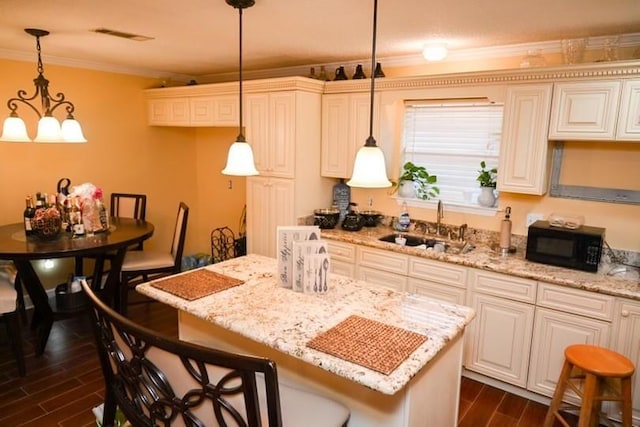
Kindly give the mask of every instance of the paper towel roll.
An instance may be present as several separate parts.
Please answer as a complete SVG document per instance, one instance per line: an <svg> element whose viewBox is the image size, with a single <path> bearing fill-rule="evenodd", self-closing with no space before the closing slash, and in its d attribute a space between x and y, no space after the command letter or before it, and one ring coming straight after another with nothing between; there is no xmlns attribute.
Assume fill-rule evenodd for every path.
<svg viewBox="0 0 640 427"><path fill-rule="evenodd" d="M505 219L501 222L500 239L500 249L509 249L511 245L511 232L512 224L510 220Z"/></svg>

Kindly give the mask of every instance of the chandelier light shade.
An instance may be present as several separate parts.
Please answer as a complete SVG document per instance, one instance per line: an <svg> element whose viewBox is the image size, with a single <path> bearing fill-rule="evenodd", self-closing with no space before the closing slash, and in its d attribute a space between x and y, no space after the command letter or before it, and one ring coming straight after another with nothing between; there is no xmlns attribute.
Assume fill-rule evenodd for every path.
<svg viewBox="0 0 640 427"><path fill-rule="evenodd" d="M25 90L18 90L17 97L8 99L7 105L10 111L10 116L4 120L3 130L0 141L15 142L31 142L24 121L19 117L17 111L20 104L26 105L39 116L37 134L33 141L51 143L82 143L86 141L79 123L73 116L75 108L73 104L65 98L64 93L58 93L53 97L49 92L49 81L45 78L41 55L40 38L49 35L48 31L37 29L29 28L24 31L35 37L38 57L38 76L34 79L35 93L28 98ZM53 116L54 111L63 105L67 115L62 124ZM30 102L39 98L41 103L41 109L39 109Z"/></svg>
<svg viewBox="0 0 640 427"><path fill-rule="evenodd" d="M243 94L242 90L243 80L242 72L243 68L242 63L242 19L243 9L253 6L256 2L253 0L226 0L226 3L239 10L239 133L235 141L229 149L226 165L221 174L237 176L252 176L260 174L255 166L253 154L250 144L246 142L243 132Z"/></svg>
<svg viewBox="0 0 640 427"><path fill-rule="evenodd" d="M359 149L356 155L352 176L346 184L352 187L371 188L383 188L390 187L392 184L387 177L385 160L383 151L377 145L373 133L374 100L375 84L375 74L373 71L376 66L376 44L377 22L377 0L374 0L373 27L373 39L372 46L370 104L369 129L369 136L364 146Z"/></svg>

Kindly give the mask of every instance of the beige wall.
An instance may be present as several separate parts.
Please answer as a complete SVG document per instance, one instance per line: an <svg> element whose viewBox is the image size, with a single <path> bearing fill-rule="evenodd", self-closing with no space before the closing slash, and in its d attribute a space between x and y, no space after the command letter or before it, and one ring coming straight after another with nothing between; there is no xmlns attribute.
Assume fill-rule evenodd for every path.
<svg viewBox="0 0 640 427"><path fill-rule="evenodd" d="M185 253L210 252L208 234L215 226L228 225L236 231L244 200L244 179L233 179L233 190L227 190L228 179L218 172L223 168L228 147L237 134L237 130L151 127L147 125L146 104L142 91L157 82L152 79L102 72L54 66L45 65L45 75L50 81L51 93L63 92L76 108L76 117L82 124L87 144L48 144L0 142L0 200L0 224L21 222L25 196L39 191L51 193L55 191L58 178L69 177L73 185L89 181L101 187L107 195L113 192L147 193L148 198L147 219L157 227L146 247L169 250L179 200L186 202L191 208ZM20 88L32 95L34 88L32 81L37 75L35 63L0 60L2 75L0 82L0 118L9 115L5 100L15 96ZM36 114L22 105L18 111L34 137ZM48 286L66 275L66 271L42 274Z"/></svg>

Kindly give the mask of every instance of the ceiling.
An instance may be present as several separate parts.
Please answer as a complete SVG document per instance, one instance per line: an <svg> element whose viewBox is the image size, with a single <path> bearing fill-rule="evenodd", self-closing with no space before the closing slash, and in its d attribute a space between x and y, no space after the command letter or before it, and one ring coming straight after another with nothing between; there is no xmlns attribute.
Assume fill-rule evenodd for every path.
<svg viewBox="0 0 640 427"><path fill-rule="evenodd" d="M238 73L238 11L221 0L111 0L107 1L71 0L0 0L0 57L36 61L35 39L24 32L24 28L38 28L50 31L50 35L41 39L44 64L50 63L152 76L179 76L183 78L200 78L212 75ZM452 54L505 46L557 41L562 39L640 33L640 0L379 0L377 59L410 58L416 60L424 43L436 39L445 39ZM244 39L243 53L244 71L265 70L371 60L373 0L256 0L256 5L243 11ZM151 37L149 41L134 41L93 32L97 27Z"/></svg>

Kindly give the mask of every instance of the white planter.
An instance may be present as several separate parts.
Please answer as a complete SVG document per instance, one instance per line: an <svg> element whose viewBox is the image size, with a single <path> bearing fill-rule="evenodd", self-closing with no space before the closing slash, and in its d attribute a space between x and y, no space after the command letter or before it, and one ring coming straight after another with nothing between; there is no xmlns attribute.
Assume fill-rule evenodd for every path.
<svg viewBox="0 0 640 427"><path fill-rule="evenodd" d="M478 198L478 205L485 207L494 207L496 202L495 189L492 187L481 187L481 192Z"/></svg>
<svg viewBox="0 0 640 427"><path fill-rule="evenodd" d="M416 198L416 190L413 181L403 181L400 185L400 186L398 190L398 195L403 198Z"/></svg>

